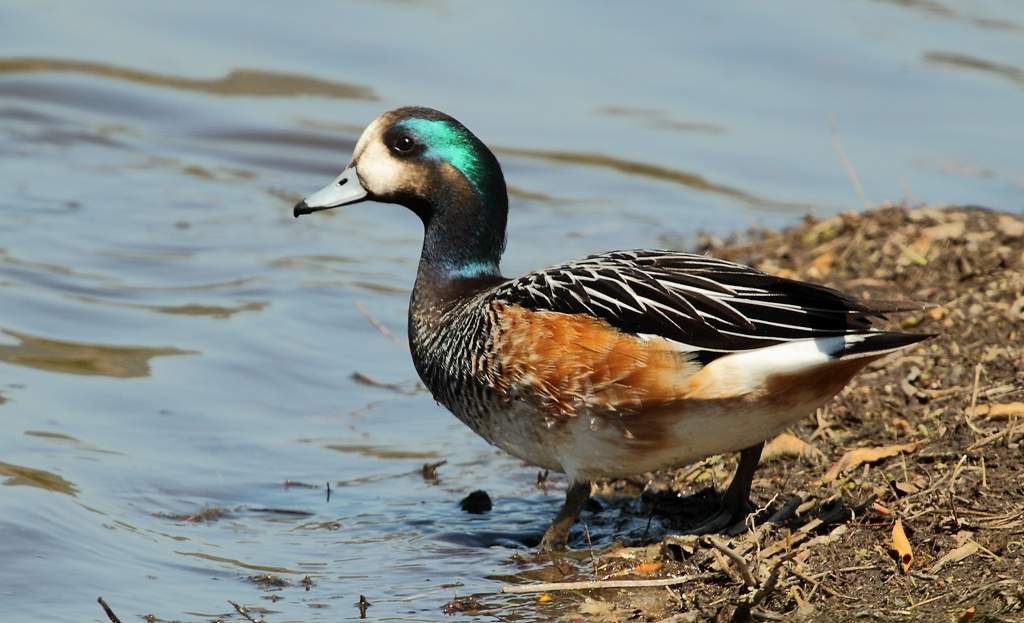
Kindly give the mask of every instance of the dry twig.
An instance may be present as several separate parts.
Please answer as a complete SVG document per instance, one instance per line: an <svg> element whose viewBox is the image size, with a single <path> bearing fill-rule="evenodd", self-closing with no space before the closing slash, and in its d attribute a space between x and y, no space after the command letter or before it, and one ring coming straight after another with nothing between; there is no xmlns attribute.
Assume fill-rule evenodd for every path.
<svg viewBox="0 0 1024 623"><path fill-rule="evenodd" d="M97 601L100 605L104 611L111 623L121 623L120 619L119 619L106 602L103 597L98 597Z"/></svg>
<svg viewBox="0 0 1024 623"><path fill-rule="evenodd" d="M753 587L759 584L751 572L745 561L740 554L728 546L713 537L706 537L703 542L710 545L729 558L741 576L746 587Z"/></svg>
<svg viewBox="0 0 1024 623"><path fill-rule="evenodd" d="M701 578L701 575L690 575L668 578L641 580L615 580L564 582L543 583L519 585L503 585L500 589L500 593L513 594L581 590L605 589L610 588L630 588L671 586L690 582Z"/></svg>
<svg viewBox="0 0 1024 623"><path fill-rule="evenodd" d="M980 379L982 369L982 365L980 362L976 364L970 408L965 412L965 421L972 431L978 434L982 434L984 432L974 425L972 416L976 410Z"/></svg>
<svg viewBox="0 0 1024 623"><path fill-rule="evenodd" d="M234 601L228 600L228 603L242 616L251 623L263 623L262 615L259 621L254 619L250 616L245 608Z"/></svg>

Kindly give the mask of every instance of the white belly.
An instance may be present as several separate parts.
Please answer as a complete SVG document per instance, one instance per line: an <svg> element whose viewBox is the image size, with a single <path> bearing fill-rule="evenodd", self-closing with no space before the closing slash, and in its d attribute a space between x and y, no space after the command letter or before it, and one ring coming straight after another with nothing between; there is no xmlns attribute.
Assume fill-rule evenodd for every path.
<svg viewBox="0 0 1024 623"><path fill-rule="evenodd" d="M630 476L663 468L681 466L713 455L742 450L774 436L796 421L812 412L815 407L802 407L793 411L764 408L730 411L695 409L687 413L682 413L654 439L629 434L628 418L624 429L601 421L590 422L591 418L578 418L571 424L567 442L557 449L557 455L563 470L575 479L588 480Z"/></svg>
<svg viewBox="0 0 1024 623"><path fill-rule="evenodd" d="M492 401L471 417L459 416L486 440L528 463L566 473L576 481L630 476L667 467L683 465L709 456L744 449L772 437L831 399L873 356L847 360L830 360L827 354L819 352L817 343L809 345L793 343L744 354L724 357L708 365L701 374L714 391L694 394L660 406L645 406L631 413L605 410L599 414L591 413L585 405L573 415L548 416L530 401ZM756 365L759 359L770 359L768 350L787 355L800 354L802 349L809 352L795 374L772 375ZM782 357L783 362L793 367L794 357Z"/></svg>
<svg viewBox="0 0 1024 623"><path fill-rule="evenodd" d="M572 479L585 480L630 476L662 468L683 465L717 454L741 450L771 437L814 410L820 404L800 404L788 409L768 406L743 405L747 408L724 409L712 403L695 404L670 412L615 418L578 415L566 420L546 419L537 409L523 402L514 402L490 410L488 417L471 427L492 444L532 465L567 473ZM657 433L651 436L650 425L653 418L659 419Z"/></svg>

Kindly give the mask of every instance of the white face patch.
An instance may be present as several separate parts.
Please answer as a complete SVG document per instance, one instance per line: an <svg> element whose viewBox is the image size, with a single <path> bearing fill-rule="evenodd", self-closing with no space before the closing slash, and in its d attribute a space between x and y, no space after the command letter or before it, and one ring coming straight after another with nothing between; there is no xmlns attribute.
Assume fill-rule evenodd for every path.
<svg viewBox="0 0 1024 623"><path fill-rule="evenodd" d="M383 133L390 121L388 112L376 118L364 131L357 142L352 160L357 166L358 175L364 188L374 195L385 196L401 190L410 190L418 176L411 175L406 164L392 156L383 140Z"/></svg>

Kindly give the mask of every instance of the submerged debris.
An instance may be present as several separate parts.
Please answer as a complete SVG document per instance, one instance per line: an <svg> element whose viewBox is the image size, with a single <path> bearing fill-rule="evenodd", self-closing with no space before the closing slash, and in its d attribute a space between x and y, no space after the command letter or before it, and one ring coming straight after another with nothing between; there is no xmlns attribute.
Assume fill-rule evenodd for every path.
<svg viewBox="0 0 1024 623"><path fill-rule="evenodd" d="M228 515L228 511L220 507L213 506L191 513L155 513L154 516L175 521L180 521L192 523L205 523L218 521Z"/></svg>
<svg viewBox="0 0 1024 623"><path fill-rule="evenodd" d="M293 488L312 489L318 489L319 485L302 482L300 481L286 480L284 483L284 488L287 489Z"/></svg>
<svg viewBox="0 0 1024 623"><path fill-rule="evenodd" d="M358 601L354 605L358 608L359 612L359 619L365 619L367 612L368 608L372 606L372 603L368 601L364 595L360 594Z"/></svg>
<svg viewBox="0 0 1024 623"><path fill-rule="evenodd" d="M101 607L111 623L121 623L120 619L117 616L106 602L103 597L98 597L97 600Z"/></svg>
<svg viewBox="0 0 1024 623"><path fill-rule="evenodd" d="M292 585L289 581L281 576L269 573L248 576L247 580L257 585L263 590L277 590Z"/></svg>
<svg viewBox="0 0 1024 623"><path fill-rule="evenodd" d="M421 468L421 473L424 480L435 484L439 482L438 473L438 468L448 463L447 460L442 460L437 462L423 464Z"/></svg>
<svg viewBox="0 0 1024 623"><path fill-rule="evenodd" d="M443 607L442 612L446 615L467 614L472 615L478 613L481 609L481 605L475 596L468 596L466 597L454 597Z"/></svg>
<svg viewBox="0 0 1024 623"><path fill-rule="evenodd" d="M475 514L481 514L491 511L493 506L491 499L487 492L482 490L476 490L471 493L460 501L459 505L462 510L468 513Z"/></svg>

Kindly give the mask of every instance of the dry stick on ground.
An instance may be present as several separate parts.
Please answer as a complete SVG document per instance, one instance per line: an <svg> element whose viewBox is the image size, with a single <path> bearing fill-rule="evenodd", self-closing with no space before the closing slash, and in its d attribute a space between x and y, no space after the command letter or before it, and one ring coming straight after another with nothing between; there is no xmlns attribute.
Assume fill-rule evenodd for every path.
<svg viewBox="0 0 1024 623"><path fill-rule="evenodd" d="M899 504L905 504L915 499L923 497L932 493L951 481L959 472L968 457L966 454L963 454L954 469L939 478L930 486L926 489L906 496L899 500Z"/></svg>
<svg viewBox="0 0 1024 623"><path fill-rule="evenodd" d="M799 550L794 550L780 558L773 566L769 573L768 577L762 585L755 592L751 600L751 608L756 607L761 603L769 596L776 586L783 563L787 562L796 556Z"/></svg>
<svg viewBox="0 0 1024 623"><path fill-rule="evenodd" d="M975 442L975 443L968 447L967 451L972 451L996 441L1005 436L1006 436L1008 441L1016 431L1016 425L1014 422L1010 422L1007 428L987 436Z"/></svg>
<svg viewBox="0 0 1024 623"><path fill-rule="evenodd" d="M789 571L795 575L795 576L812 585L812 591L819 588L824 591L835 597L843 599L848 599L849 597L831 588L827 585L823 581L807 575L794 568ZM826 572L822 575L828 575L829 572Z"/></svg>
<svg viewBox="0 0 1024 623"><path fill-rule="evenodd" d="M783 556L775 562L764 582L751 594L749 598L745 598L736 608L731 619L731 623L743 623L750 621L753 617L772 620L786 620L778 615L764 611L755 611L761 603L765 601L775 589L783 563L787 562L797 555L800 550L796 549Z"/></svg>
<svg viewBox="0 0 1024 623"><path fill-rule="evenodd" d="M983 434L984 431L975 426L972 419L976 409L979 387L980 378L982 371L982 365L980 362L975 365L975 373L971 401L971 406L965 414L965 421L972 431L978 434Z"/></svg>
<svg viewBox="0 0 1024 623"><path fill-rule="evenodd" d="M500 589L501 593L511 594L581 590L605 589L610 588L631 588L671 586L686 583L705 577L701 575L688 575L669 578L642 580L614 580L592 581L564 582L543 583L520 585L503 585Z"/></svg>
<svg viewBox="0 0 1024 623"><path fill-rule="evenodd" d="M116 615L101 596L96 599L104 611L111 623L121 623L120 619Z"/></svg>
<svg viewBox="0 0 1024 623"><path fill-rule="evenodd" d="M252 618L247 612L245 608L244 608L234 601L228 600L228 603L233 606L236 611L247 620L251 623L263 623L263 617L258 621Z"/></svg>
<svg viewBox="0 0 1024 623"><path fill-rule="evenodd" d="M740 574L746 586L751 587L757 586L758 582L754 577L746 563L740 554L728 546L713 537L706 537L703 542L710 545L728 557Z"/></svg>

